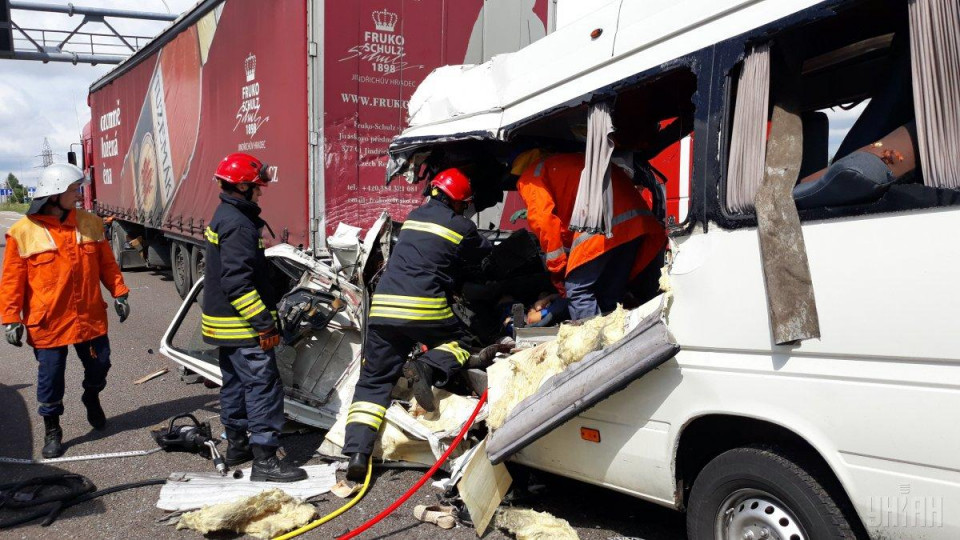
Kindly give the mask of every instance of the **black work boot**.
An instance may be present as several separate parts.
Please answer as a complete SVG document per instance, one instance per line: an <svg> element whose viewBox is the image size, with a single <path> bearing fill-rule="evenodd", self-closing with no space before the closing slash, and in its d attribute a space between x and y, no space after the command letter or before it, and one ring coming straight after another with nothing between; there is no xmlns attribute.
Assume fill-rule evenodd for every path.
<svg viewBox="0 0 960 540"><path fill-rule="evenodd" d="M99 392L89 390L85 390L82 396L81 400L86 408L88 423L96 430L102 430L106 425L106 417L99 400Z"/></svg>
<svg viewBox="0 0 960 540"><path fill-rule="evenodd" d="M43 457L48 459L58 457L63 455L62 437L63 433L59 423L59 416L44 416L45 436L44 441L44 445L41 452Z"/></svg>
<svg viewBox="0 0 960 540"><path fill-rule="evenodd" d="M301 468L281 463L276 454L278 450L274 447L268 447L257 445L251 445L254 456L253 464L250 479L251 481L282 482L293 482L303 480L308 477L307 473Z"/></svg>
<svg viewBox="0 0 960 540"><path fill-rule="evenodd" d="M354 482L363 482L366 477L370 457L368 454L358 453L350 454L346 475L347 479Z"/></svg>
<svg viewBox="0 0 960 540"><path fill-rule="evenodd" d="M254 457L246 431L240 431L226 428L226 432L228 444L225 456L225 463L231 467L250 461Z"/></svg>
<svg viewBox="0 0 960 540"><path fill-rule="evenodd" d="M422 362L416 360L406 361L406 363L403 368L403 376L407 379L409 387L411 388L419 406L428 412L432 412L436 409L432 387L433 383L433 369L428 365Z"/></svg>

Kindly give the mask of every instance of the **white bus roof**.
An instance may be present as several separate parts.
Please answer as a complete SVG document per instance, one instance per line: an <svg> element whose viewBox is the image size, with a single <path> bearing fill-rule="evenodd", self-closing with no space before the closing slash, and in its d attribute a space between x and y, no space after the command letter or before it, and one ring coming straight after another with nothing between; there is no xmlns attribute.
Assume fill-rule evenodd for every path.
<svg viewBox="0 0 960 540"><path fill-rule="evenodd" d="M403 147L409 142L467 134L498 138L503 128L586 95L593 91L818 4L822 0L617 0L516 52L497 56L484 64L442 67L430 74L413 94L409 107L410 125L394 142L394 147ZM591 37L599 29L600 36Z"/></svg>

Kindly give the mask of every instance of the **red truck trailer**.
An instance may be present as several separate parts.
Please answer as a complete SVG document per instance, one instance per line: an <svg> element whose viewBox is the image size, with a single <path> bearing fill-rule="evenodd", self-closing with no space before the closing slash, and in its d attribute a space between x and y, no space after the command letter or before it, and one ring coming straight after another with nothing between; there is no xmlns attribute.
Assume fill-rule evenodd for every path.
<svg viewBox="0 0 960 540"><path fill-rule="evenodd" d="M88 100L92 114L90 136L93 210L110 219L114 250L121 266L171 266L178 291L184 295L203 270L202 233L218 201L219 188L211 178L217 164L229 152L247 152L278 168L278 180L263 197L264 216L276 234L267 244L285 242L315 253L324 247L325 236L341 222L366 228L384 211L401 218L420 201L420 186L384 183L388 142L405 127L408 100L419 83L438 65L479 62L499 53L515 50L546 34L553 4L547 0L203 0L137 53L91 86Z"/></svg>

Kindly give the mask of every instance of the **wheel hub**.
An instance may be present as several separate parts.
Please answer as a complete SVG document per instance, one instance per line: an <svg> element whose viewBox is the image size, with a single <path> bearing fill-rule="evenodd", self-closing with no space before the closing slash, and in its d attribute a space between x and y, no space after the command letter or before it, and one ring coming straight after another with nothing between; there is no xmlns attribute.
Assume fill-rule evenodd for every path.
<svg viewBox="0 0 960 540"><path fill-rule="evenodd" d="M184 249L179 249L176 256L175 265L176 271L181 278L185 278L187 274L188 267L188 263L184 254Z"/></svg>
<svg viewBox="0 0 960 540"><path fill-rule="evenodd" d="M805 533L789 508L773 495L757 490L741 490L730 495L720 507L717 516L717 538L725 540L807 540Z"/></svg>

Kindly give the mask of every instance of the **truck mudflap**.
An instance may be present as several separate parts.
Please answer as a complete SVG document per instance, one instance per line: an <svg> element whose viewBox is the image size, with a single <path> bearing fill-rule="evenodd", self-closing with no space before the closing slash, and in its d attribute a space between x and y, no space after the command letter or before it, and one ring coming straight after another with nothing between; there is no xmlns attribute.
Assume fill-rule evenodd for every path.
<svg viewBox="0 0 960 540"><path fill-rule="evenodd" d="M588 354L584 359L546 381L536 393L519 403L508 416L503 426L492 433L487 446L488 456L493 464L502 462L573 417L627 386L634 381L676 355L680 348L674 341L659 309L646 317L620 341L603 350Z"/></svg>

